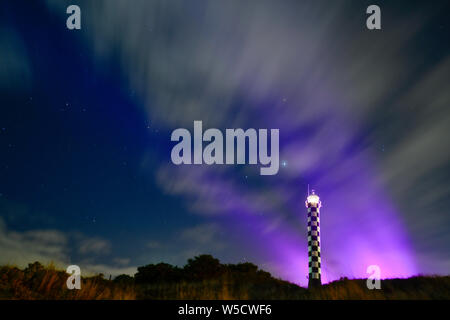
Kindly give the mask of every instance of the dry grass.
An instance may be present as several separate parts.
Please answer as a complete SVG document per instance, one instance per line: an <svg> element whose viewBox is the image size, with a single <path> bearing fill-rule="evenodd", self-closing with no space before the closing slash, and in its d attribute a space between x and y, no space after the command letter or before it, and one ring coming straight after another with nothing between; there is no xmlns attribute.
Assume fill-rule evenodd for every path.
<svg viewBox="0 0 450 320"><path fill-rule="evenodd" d="M202 299L206 300L251 299L322 299L333 300L352 299L356 300L375 299L450 299L450 277L415 277L407 279L382 280L382 290L368 290L364 280L354 280L342 279L313 290L307 290L290 283L272 278L259 282L243 281L227 276L214 279L193 282L183 281L171 283L147 284L135 285L133 282L126 284L104 279L99 276L81 278L81 290L68 290L66 286L68 275L65 271L58 270L52 265L45 267L35 263L22 270L13 266L6 266L0 267L0 299L10 299L33 300L37 299L54 300L99 300L160 299Z"/></svg>
<svg viewBox="0 0 450 320"><path fill-rule="evenodd" d="M323 286L314 290L310 290L310 299L341 300L404 300L408 299L419 300L428 300L432 299L445 300L450 300L450 276L418 276L406 279L389 279L381 281L381 290L368 290L366 286L366 280L356 279L357 280L342 279Z"/></svg>
<svg viewBox="0 0 450 320"><path fill-rule="evenodd" d="M140 285L138 288L138 297L144 299L160 299L164 300L168 299L183 300L246 300L250 299L248 290L246 288L233 286L229 281L222 279L216 280L206 280L199 282L190 282L182 281L178 283Z"/></svg>
<svg viewBox="0 0 450 320"><path fill-rule="evenodd" d="M68 274L64 271L56 270L54 266L40 267L36 264L32 264L27 268L23 270L12 266L6 266L0 267L0 299L9 299L32 300L38 299L53 300L59 299L70 300L74 299L79 300L92 300L103 299L114 300L118 299L123 300L132 299L136 298L135 291L133 287L120 286L100 277L83 277L81 281L81 290L68 290L66 284Z"/></svg>

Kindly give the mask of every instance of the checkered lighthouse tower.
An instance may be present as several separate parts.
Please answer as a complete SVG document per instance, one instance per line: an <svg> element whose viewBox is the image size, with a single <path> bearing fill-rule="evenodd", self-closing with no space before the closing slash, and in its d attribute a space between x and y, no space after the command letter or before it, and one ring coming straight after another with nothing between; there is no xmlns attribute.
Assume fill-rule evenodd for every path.
<svg viewBox="0 0 450 320"><path fill-rule="evenodd" d="M308 288L322 285L321 284L321 274L320 239L320 220L319 216L321 204L320 198L315 194L314 189L310 195L308 191L308 196L305 204L307 208L308 212L307 218L308 244L309 275Z"/></svg>

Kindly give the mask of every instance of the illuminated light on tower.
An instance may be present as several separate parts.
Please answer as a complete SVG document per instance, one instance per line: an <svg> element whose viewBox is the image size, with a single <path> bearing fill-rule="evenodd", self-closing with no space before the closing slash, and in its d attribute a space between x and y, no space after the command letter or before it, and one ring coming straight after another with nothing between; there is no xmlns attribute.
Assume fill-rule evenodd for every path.
<svg viewBox="0 0 450 320"><path fill-rule="evenodd" d="M321 268L320 245L320 216L319 218L321 203L320 199L315 193L313 189L310 195L308 190L308 196L305 204L307 208L308 212L307 220L308 242L308 257L309 275L308 288L319 286L321 285Z"/></svg>

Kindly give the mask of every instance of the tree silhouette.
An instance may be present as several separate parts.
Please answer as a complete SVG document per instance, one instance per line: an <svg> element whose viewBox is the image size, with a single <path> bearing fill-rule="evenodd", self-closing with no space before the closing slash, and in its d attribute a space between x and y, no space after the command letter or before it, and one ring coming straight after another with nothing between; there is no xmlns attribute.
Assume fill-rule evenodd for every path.
<svg viewBox="0 0 450 320"><path fill-rule="evenodd" d="M181 271L179 268L166 263L161 263L157 264L150 264L142 267L138 267L138 271L135 275L135 279L136 283L153 283L170 282L174 282L178 281L182 278Z"/></svg>
<svg viewBox="0 0 450 320"><path fill-rule="evenodd" d="M131 276L126 274L123 274L116 276L113 281L115 283L123 285L130 285L134 283L134 278Z"/></svg>
<svg viewBox="0 0 450 320"><path fill-rule="evenodd" d="M188 259L188 263L184 268L185 274L188 279L194 280L198 280L209 279L217 277L224 273L225 269L221 264L219 260L210 255L205 254L197 256L192 259Z"/></svg>

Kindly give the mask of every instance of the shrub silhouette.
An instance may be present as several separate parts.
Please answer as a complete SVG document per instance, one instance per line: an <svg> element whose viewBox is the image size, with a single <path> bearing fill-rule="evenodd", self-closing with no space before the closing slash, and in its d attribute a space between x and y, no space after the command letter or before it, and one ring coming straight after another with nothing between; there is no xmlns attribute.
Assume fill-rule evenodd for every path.
<svg viewBox="0 0 450 320"><path fill-rule="evenodd" d="M117 276L116 276L113 281L115 283L121 285L129 286L133 285L135 281L134 277L131 276L126 274L122 274Z"/></svg>
<svg viewBox="0 0 450 320"><path fill-rule="evenodd" d="M210 255L200 255L188 260L188 262L183 271L184 278L187 280L201 280L212 279L220 276L225 273L225 268L221 264L219 260Z"/></svg>
<svg viewBox="0 0 450 320"><path fill-rule="evenodd" d="M177 267L166 263L150 264L142 267L138 267L138 271L135 275L135 280L137 284L162 283L169 283L183 281L198 281L216 278L222 275L226 272L226 266L222 265L219 260L210 255L200 255L188 260L187 264L182 268Z"/></svg>
<svg viewBox="0 0 450 320"><path fill-rule="evenodd" d="M164 263L154 264L139 267L135 277L124 275L117 276L113 281L105 279L100 275L82 278L81 290L68 290L66 284L68 274L63 270L57 270L53 265L45 266L38 262L32 263L22 270L13 266L0 266L0 299L166 299L450 299L450 276L420 276L407 279L390 279L382 280L382 290L367 290L366 279L341 279L314 289L308 290L283 280L273 278L269 273L262 270L252 263L224 264L210 255L201 255L188 260L187 264L181 268Z"/></svg>
<svg viewBox="0 0 450 320"><path fill-rule="evenodd" d="M138 271L135 275L135 281L137 284L156 283L169 283L178 281L182 279L182 273L180 269L169 264L165 263L161 263L157 264L150 264L142 267L138 267Z"/></svg>
<svg viewBox="0 0 450 320"><path fill-rule="evenodd" d="M74 299L78 300L82 299L86 299L90 300L95 299L135 299L136 295L133 287L116 285L111 281L103 279L99 276L87 277L81 277L81 290L67 290L66 282L69 275L64 270L57 270L53 265L45 266L37 262L28 265L23 271L17 267L5 266L0 266L0 299L24 299L28 300L39 299L48 299L52 300L63 299Z"/></svg>

